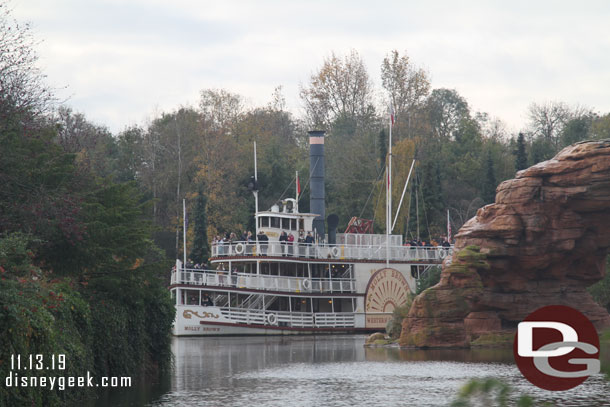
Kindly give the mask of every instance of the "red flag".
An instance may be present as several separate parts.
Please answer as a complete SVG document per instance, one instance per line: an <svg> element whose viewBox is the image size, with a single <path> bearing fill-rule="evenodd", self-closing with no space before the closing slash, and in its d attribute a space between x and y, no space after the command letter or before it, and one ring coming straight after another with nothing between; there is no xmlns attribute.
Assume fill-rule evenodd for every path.
<svg viewBox="0 0 610 407"><path fill-rule="evenodd" d="M297 191L297 195L299 195L300 197L301 192L301 188L298 175L297 175L296 179Z"/></svg>
<svg viewBox="0 0 610 407"><path fill-rule="evenodd" d="M394 111L393 106L390 106L390 111L391 125L393 126L395 122Z"/></svg>

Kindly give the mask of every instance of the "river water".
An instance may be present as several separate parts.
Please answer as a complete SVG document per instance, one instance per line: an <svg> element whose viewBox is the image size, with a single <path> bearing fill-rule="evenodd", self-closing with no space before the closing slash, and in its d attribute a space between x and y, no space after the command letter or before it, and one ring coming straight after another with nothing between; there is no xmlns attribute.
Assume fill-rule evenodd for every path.
<svg viewBox="0 0 610 407"><path fill-rule="evenodd" d="M538 389L523 378L513 361L511 349L439 350L403 350L395 348L363 348L364 335L352 336L244 337L202 338L174 338L175 369L172 374L158 383L149 383L100 399L97 405L173 407L178 406L378 406L447 406L454 400L459 388L471 378L495 377L514 387L515 394L529 394L537 400L549 402L552 406L610 406L610 381L605 380L602 374L589 377L585 383L569 391L551 392ZM610 363L610 346L605 346L602 358L606 364Z"/></svg>

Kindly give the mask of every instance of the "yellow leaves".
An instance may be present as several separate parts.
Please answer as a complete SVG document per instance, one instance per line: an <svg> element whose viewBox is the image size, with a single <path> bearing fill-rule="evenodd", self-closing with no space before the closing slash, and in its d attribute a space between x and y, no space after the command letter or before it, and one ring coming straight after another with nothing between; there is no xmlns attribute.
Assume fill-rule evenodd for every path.
<svg viewBox="0 0 610 407"><path fill-rule="evenodd" d="M415 153L415 142L410 139L403 139L395 144L392 148L392 202L391 221L393 222L398 208L399 202ZM375 217L375 221L378 225L382 225L385 231L386 198L385 197L387 174L377 183L375 195L380 201L376 206ZM409 184L393 233L398 234L402 233L407 222L410 195L409 192L413 184L413 177L418 165L416 162Z"/></svg>

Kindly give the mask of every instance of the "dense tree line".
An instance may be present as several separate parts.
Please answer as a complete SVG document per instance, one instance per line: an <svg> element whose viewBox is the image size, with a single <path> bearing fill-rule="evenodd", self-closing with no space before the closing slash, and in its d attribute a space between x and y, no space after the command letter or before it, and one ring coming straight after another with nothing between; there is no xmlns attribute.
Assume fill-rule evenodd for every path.
<svg viewBox="0 0 610 407"><path fill-rule="evenodd" d="M580 140L610 137L610 114L601 115L579 106L572 107L560 102L533 104L528 108L528 120L517 135L509 133L505 124L485 113L472 111L466 99L454 89L434 88L427 73L414 65L407 55L394 50L380 63L382 89L376 89L362 60L355 50L344 56L332 54L300 89L305 113L301 118L287 112L280 86L275 90L268 105L247 108L241 95L222 89L206 89L201 91L198 105L161 113L145 125L129 127L115 135L66 108L60 108L53 119L56 127L55 141L101 177L110 177L116 182L134 181L145 198L152 202L146 214L156 227L155 242L173 259L182 251L182 200L186 199L190 220L196 219L197 196L201 193L205 198L207 240L218 234L254 229L253 220L254 202L245 185L254 171L253 142L258 142L259 209L266 209L279 200L294 195L295 172L299 171L303 192L300 203L301 210L308 210L308 129L326 129L327 212L339 214L339 229L344 229L352 216L374 219L377 233L385 230L385 165L387 161L390 105L396 119L392 128L393 156L393 214L398 210L398 203L412 160L416 160L415 171L393 232L427 240L444 234L448 209L454 232L483 205L493 202L497 185L521 169L550 158L564 147ZM195 236L196 222L190 221L188 231L189 254L196 239L196 251L201 249L201 236Z"/></svg>
<svg viewBox="0 0 610 407"><path fill-rule="evenodd" d="M130 376L134 383L170 365L170 329L176 312L165 284L165 277L171 264L153 242L153 223L148 211L149 201L133 179L135 157L124 147L138 138L126 136L117 140L105 128L91 124L82 115L67 108L53 109L53 91L44 86L44 76L36 67L36 55L32 52L33 39L27 26L19 26L6 12L0 15L0 190L0 355L0 375L4 379L12 374L14 386L0 385L0 405L65 405L93 395L93 389L80 388L61 390L17 385L17 377L86 376ZM32 355L44 355L44 369L14 369L10 362L17 354L25 361ZM49 370L51 357L65 354L65 370Z"/></svg>

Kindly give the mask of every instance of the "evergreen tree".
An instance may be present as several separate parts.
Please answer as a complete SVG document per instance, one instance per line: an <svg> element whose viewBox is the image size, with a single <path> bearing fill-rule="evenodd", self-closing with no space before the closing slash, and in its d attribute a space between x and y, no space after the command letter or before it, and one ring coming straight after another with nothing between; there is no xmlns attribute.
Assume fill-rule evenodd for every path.
<svg viewBox="0 0 610 407"><path fill-rule="evenodd" d="M195 212L195 222L194 229L195 235L193 244L193 248L190 255L191 259L196 263L203 264L207 263L209 255L209 249L207 233L207 212L206 214L207 199L202 189L200 189L197 198Z"/></svg>
<svg viewBox="0 0 610 407"><path fill-rule="evenodd" d="M515 166L516 172L527 168L527 158L525 142L524 134L520 132L517 141L517 146L516 155Z"/></svg>
<svg viewBox="0 0 610 407"><path fill-rule="evenodd" d="M388 137L384 128L379 132L378 142L380 169L381 173L384 169L384 167L386 162L386 158L388 151Z"/></svg>
<svg viewBox="0 0 610 407"><path fill-rule="evenodd" d="M445 220L444 211L445 206L442 195L441 175L440 166L438 161L429 161L422 164L422 169L421 196L423 201L419 205L423 204L425 231L422 235L428 237L438 235L439 231L443 229Z"/></svg>
<svg viewBox="0 0 610 407"><path fill-rule="evenodd" d="M486 204L493 203L495 200L495 193L497 185L494 168L494 163L492 157L489 152L488 154L486 165L486 176L485 181L483 185L482 192L482 197Z"/></svg>

